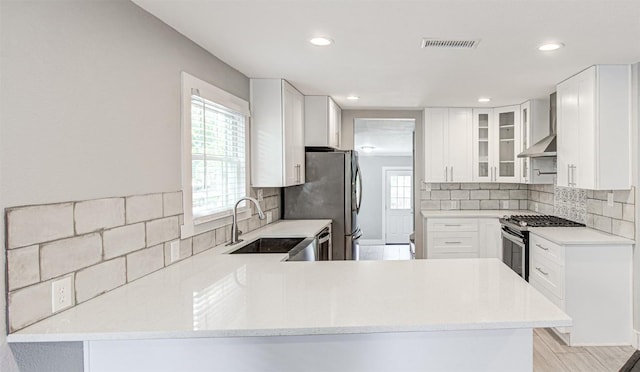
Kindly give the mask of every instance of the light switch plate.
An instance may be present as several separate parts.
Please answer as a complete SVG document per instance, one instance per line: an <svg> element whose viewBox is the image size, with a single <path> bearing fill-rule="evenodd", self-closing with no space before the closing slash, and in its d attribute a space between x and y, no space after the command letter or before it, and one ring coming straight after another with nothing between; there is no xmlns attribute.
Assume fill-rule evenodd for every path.
<svg viewBox="0 0 640 372"><path fill-rule="evenodd" d="M173 262L177 261L180 257L180 242L179 240L175 240L170 243L170 261Z"/></svg>
<svg viewBox="0 0 640 372"><path fill-rule="evenodd" d="M614 205L614 192L613 194L612 192L607 194L607 204L609 207L613 207Z"/></svg>
<svg viewBox="0 0 640 372"><path fill-rule="evenodd" d="M59 280L52 282L52 313L55 313L66 308L71 306L73 297L71 276L67 276Z"/></svg>

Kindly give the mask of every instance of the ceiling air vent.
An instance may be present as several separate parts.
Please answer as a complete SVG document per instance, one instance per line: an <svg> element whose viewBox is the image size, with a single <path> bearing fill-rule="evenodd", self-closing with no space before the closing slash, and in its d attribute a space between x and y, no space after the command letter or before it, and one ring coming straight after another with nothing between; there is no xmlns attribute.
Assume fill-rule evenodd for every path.
<svg viewBox="0 0 640 372"><path fill-rule="evenodd" d="M452 40L429 38L423 38L422 43L422 48L436 48L459 49L475 49L481 40Z"/></svg>

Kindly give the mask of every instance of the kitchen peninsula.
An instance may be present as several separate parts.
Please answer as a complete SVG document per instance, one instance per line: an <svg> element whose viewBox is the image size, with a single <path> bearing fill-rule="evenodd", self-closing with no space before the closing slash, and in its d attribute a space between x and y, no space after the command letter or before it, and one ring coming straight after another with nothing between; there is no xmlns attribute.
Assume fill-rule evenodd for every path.
<svg viewBox="0 0 640 372"><path fill-rule="evenodd" d="M333 371L446 370L532 371L532 328L571 325L571 319L497 259L385 261L282 262L286 254L228 255L234 248L219 246L9 335L9 343L80 341L84 343L85 371L257 370L291 371L310 370ZM269 235L269 231L290 234L287 224L307 225L303 235L311 236L329 223L325 220L305 223L284 221L248 234L245 240Z"/></svg>

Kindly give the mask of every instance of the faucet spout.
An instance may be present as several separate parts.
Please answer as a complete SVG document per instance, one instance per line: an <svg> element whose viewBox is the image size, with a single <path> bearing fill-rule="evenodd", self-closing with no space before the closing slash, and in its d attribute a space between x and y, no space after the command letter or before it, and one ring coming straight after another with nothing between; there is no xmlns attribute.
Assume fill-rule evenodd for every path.
<svg viewBox="0 0 640 372"><path fill-rule="evenodd" d="M233 210L233 214L231 236L231 241L226 246L237 244L243 240L238 238L242 233L242 231L239 231L237 225L237 208L240 203L245 200L252 202L256 207L258 214L259 220L264 220L266 217L263 212L260 206L258 201L254 198L250 197L241 197L235 204Z"/></svg>

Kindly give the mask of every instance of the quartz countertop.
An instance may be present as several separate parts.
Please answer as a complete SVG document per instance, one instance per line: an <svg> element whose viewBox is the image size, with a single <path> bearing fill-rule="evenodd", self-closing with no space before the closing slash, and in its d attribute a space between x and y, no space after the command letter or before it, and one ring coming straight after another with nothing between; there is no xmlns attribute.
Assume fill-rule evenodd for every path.
<svg viewBox="0 0 640 372"><path fill-rule="evenodd" d="M592 245L603 244L624 245L633 244L635 242L626 238L606 233L593 229L585 227L537 227L529 229L529 233L536 235L549 240L557 244L564 245Z"/></svg>
<svg viewBox="0 0 640 372"><path fill-rule="evenodd" d="M254 336L372 333L387 332L464 330L530 328L572 325L569 317L497 259L418 260L406 261L354 261L280 262L284 254L230 255L211 249L9 335L8 342L32 342Z"/></svg>
<svg viewBox="0 0 640 372"><path fill-rule="evenodd" d="M480 218L484 217L489 218L499 218L508 215L537 215L539 213L528 210L422 210L421 213L424 218Z"/></svg>

